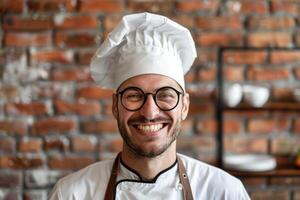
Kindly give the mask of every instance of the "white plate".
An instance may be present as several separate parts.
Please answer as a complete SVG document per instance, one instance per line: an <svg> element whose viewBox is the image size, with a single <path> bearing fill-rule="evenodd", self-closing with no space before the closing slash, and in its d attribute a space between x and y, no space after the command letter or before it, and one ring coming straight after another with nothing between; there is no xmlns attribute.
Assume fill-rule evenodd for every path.
<svg viewBox="0 0 300 200"><path fill-rule="evenodd" d="M266 171L272 170L276 168L276 159L272 156L268 155L254 154L241 154L237 155L225 155L223 159L224 165L225 168L243 171L255 172Z"/></svg>

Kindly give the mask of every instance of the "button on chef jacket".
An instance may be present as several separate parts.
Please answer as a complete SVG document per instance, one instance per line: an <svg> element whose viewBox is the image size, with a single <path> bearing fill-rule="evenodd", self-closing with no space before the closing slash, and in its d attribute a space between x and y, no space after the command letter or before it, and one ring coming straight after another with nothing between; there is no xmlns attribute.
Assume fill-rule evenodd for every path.
<svg viewBox="0 0 300 200"><path fill-rule="evenodd" d="M153 181L149 182L141 180L141 176L135 171L127 166L121 160L117 181L115 199L118 200L183 200L182 187L179 178L177 162L172 165L158 174ZM193 196L195 200L246 200L250 199L243 185L240 180L232 176L226 172L218 168L186 156L178 154L182 160L188 174ZM91 165L79 171L69 175L58 181L50 194L50 200L99 200L104 199L105 193L110 176L113 163L114 160L106 160Z"/></svg>

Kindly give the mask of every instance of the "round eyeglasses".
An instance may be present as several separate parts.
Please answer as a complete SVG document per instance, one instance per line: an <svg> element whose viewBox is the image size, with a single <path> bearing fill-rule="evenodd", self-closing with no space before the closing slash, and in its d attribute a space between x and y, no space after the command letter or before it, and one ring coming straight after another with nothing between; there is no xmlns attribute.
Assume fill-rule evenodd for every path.
<svg viewBox="0 0 300 200"><path fill-rule="evenodd" d="M173 109L178 105L180 94L183 94L182 93L171 87L164 87L160 88L154 93L146 93L141 89L137 87L128 87L121 91L116 94L120 96L121 102L124 108L130 111L136 111L142 108L146 101L148 95L152 95L153 98L158 108L163 111L169 111Z"/></svg>

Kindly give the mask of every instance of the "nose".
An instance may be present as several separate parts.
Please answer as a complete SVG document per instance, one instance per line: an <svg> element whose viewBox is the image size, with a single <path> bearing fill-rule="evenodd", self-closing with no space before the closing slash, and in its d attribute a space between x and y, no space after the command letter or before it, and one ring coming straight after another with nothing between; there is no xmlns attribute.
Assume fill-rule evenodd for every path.
<svg viewBox="0 0 300 200"><path fill-rule="evenodd" d="M147 95L146 99L144 104L140 110L140 114L144 116L145 118L149 119L153 119L159 114L160 110L156 104L152 95Z"/></svg>

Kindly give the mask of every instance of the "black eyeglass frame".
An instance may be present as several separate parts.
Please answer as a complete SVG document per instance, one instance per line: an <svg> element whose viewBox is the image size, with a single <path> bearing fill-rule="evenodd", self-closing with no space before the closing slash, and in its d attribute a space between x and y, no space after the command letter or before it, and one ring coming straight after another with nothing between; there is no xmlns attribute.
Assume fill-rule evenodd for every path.
<svg viewBox="0 0 300 200"><path fill-rule="evenodd" d="M120 96L120 100L122 105L126 110L131 111L137 111L141 109L144 105L147 99L148 95L151 95L156 105L160 110L165 111L170 111L176 108L178 104L180 99L180 95L184 95L184 92L181 92L172 87L168 86L164 86L166 87L162 87L156 90L155 93L149 93L151 92L145 93L141 88L137 87L128 87L124 89L123 90L116 93L117 96ZM177 95L177 101L175 105L172 108L168 109L163 109L158 105L156 100L156 96L159 91L163 90L164 89L172 89ZM130 89L134 89L142 92L143 96L144 96L143 103L138 108L134 109L128 109L123 103L122 98L124 93Z"/></svg>

